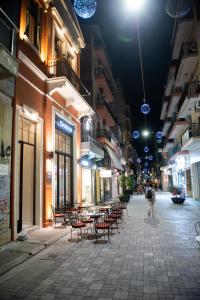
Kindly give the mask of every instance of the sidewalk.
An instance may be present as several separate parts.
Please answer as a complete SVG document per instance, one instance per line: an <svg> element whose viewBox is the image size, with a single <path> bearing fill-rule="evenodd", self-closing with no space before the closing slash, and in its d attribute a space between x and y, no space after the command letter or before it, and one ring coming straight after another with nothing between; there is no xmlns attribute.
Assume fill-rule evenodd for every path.
<svg viewBox="0 0 200 300"><path fill-rule="evenodd" d="M61 238L70 233L70 226L64 228L58 227L51 227L43 228L32 231L27 234L28 239L24 241L19 241L11 242L7 244L0 247L0 276L7 272L14 267L19 264L30 258L37 253L41 251Z"/></svg>

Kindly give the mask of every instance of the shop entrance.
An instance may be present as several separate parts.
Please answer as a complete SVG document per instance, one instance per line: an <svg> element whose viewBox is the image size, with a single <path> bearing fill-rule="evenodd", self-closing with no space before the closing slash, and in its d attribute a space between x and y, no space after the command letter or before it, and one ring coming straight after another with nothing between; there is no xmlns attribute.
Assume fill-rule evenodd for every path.
<svg viewBox="0 0 200 300"><path fill-rule="evenodd" d="M19 160L18 158L19 166L19 215L17 227L18 234L22 229L35 225L35 181L36 159L36 124L33 122L20 116L19 125L19 142L18 146Z"/></svg>

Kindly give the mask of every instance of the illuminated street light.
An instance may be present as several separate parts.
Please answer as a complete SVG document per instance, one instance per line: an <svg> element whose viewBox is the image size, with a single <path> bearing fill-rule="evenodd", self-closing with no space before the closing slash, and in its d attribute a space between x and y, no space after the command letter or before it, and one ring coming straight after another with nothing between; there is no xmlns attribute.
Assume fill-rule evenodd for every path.
<svg viewBox="0 0 200 300"><path fill-rule="evenodd" d="M125 0L125 4L127 8L127 10L131 11L138 12L142 10L145 4L146 0Z"/></svg>
<svg viewBox="0 0 200 300"><path fill-rule="evenodd" d="M142 133L142 134L144 137L148 137L150 133L149 132L148 130L144 130Z"/></svg>

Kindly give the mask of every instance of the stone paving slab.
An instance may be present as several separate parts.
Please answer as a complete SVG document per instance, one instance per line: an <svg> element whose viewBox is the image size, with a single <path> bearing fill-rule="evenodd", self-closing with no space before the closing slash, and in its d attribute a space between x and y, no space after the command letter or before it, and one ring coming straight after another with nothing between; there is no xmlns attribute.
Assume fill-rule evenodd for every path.
<svg viewBox="0 0 200 300"><path fill-rule="evenodd" d="M172 204L169 193L157 193L155 212L153 216L148 217L146 203L143 196L133 196L128 205L129 217L125 216L125 227L111 237L111 244L96 244L91 240L83 240L78 243L69 242L69 236L64 237L22 264L0 277L0 291L1 299L77 299L158 299L184 299L200 299L200 251L194 239L195 235L194 226L195 222L200 219L200 202L188 198L183 206Z"/></svg>

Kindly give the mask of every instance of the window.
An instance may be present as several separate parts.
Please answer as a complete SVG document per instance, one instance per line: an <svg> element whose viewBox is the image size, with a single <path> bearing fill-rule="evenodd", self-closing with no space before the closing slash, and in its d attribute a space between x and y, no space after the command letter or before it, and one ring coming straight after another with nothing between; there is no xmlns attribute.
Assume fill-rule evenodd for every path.
<svg viewBox="0 0 200 300"><path fill-rule="evenodd" d="M42 15L41 13L41 9L36 2L32 0L28 0L26 16L26 31L25 33L31 42L32 43L40 50L41 31L41 19Z"/></svg>

